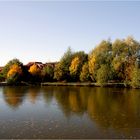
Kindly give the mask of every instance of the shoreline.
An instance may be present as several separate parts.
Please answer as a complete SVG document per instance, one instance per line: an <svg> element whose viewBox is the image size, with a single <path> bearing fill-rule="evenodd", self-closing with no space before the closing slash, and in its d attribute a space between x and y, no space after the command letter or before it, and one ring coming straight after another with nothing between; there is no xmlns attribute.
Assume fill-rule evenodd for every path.
<svg viewBox="0 0 140 140"><path fill-rule="evenodd" d="M67 83L61 82L51 82L37 83L29 83L23 82L15 84L11 84L13 85L6 83L8 82L0 82L0 86L42 86L40 87L45 86L79 86L84 87L82 86L95 87L114 87L127 88L125 87L129 88L123 83L106 83L102 85L96 84L98 83L88 82L83 82L85 83L79 82L67 82L69 83L65 82Z"/></svg>
<svg viewBox="0 0 140 140"><path fill-rule="evenodd" d="M70 82L66 83L60 82L55 82L49 83L51 82L44 82L46 83L41 83L41 86L82 86L97 87L124 87L126 86L122 83L106 83L102 85L102 86L96 83L88 82L83 83L79 82L80 83L76 82Z"/></svg>

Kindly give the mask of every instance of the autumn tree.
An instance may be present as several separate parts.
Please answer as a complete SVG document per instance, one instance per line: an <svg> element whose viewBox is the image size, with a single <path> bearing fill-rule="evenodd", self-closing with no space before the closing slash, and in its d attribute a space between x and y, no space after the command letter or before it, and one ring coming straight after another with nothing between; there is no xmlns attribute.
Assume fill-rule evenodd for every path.
<svg viewBox="0 0 140 140"><path fill-rule="evenodd" d="M21 67L22 68L23 68L23 64L24 63L20 62L20 60L15 58L15 59L10 60L4 67L2 70L2 74L5 79L7 78L7 74L11 67L11 66L15 64Z"/></svg>
<svg viewBox="0 0 140 140"><path fill-rule="evenodd" d="M137 61L136 60L137 54L140 49L140 43L136 41L133 37L129 36L125 39L125 43L128 45L129 49L129 50L126 57L126 62L125 67L126 65L125 70L125 81L126 81L130 82L132 78L133 69L135 68L135 65Z"/></svg>
<svg viewBox="0 0 140 140"><path fill-rule="evenodd" d="M84 51L80 51L75 53L74 54L74 58L72 60L71 64L69 68L71 79L73 81L79 81L80 77L80 73L82 69L83 64L86 62L87 62L88 58L88 55L83 52Z"/></svg>
<svg viewBox="0 0 140 140"><path fill-rule="evenodd" d="M80 61L79 57L75 57L72 61L70 67L69 68L71 77L75 80L78 78L78 73L79 75L78 70L78 69L80 62Z"/></svg>
<svg viewBox="0 0 140 140"><path fill-rule="evenodd" d="M29 69L29 73L31 74L30 81L33 82L41 82L41 72L40 68L37 68L39 67L35 64L33 64Z"/></svg>
<svg viewBox="0 0 140 140"><path fill-rule="evenodd" d="M90 81L90 76L88 63L87 62L82 66L82 70L80 74L80 81L85 82Z"/></svg>
<svg viewBox="0 0 140 140"><path fill-rule="evenodd" d="M122 40L117 39L113 44L112 46L113 58L112 64L116 72L117 77L115 78L121 81L130 81L131 79L132 70L133 70L135 64L136 58L136 54L139 48L140 48L140 44L131 37L127 37L126 39Z"/></svg>
<svg viewBox="0 0 140 140"><path fill-rule="evenodd" d="M117 79L123 81L125 80L125 64L126 60L125 58L127 57L129 49L127 44L126 44L124 40L120 40L118 39L113 43L112 47L113 53L113 59L112 64L117 74L116 80Z"/></svg>
<svg viewBox="0 0 140 140"><path fill-rule="evenodd" d="M97 45L95 49L93 49L91 53L89 55L89 60L88 62L89 66L89 70L92 81L96 81L97 71L101 66L101 65L106 64L110 65L112 60L112 42L111 44L110 40L106 41L102 41L99 45Z"/></svg>
<svg viewBox="0 0 140 140"><path fill-rule="evenodd" d="M29 68L29 72L34 76L37 75L39 75L41 71L40 70L37 66L38 65L34 64Z"/></svg>
<svg viewBox="0 0 140 140"><path fill-rule="evenodd" d="M20 66L17 64L13 64L10 68L10 69L7 74L7 82L11 84L14 84L21 81L21 77L23 73L22 70L21 66Z"/></svg>
<svg viewBox="0 0 140 140"><path fill-rule="evenodd" d="M95 82L96 72L96 66L95 68L96 64L96 58L94 57L97 57L93 54L90 54L89 57L88 66L89 64L89 70L90 76L93 82L94 80Z"/></svg>

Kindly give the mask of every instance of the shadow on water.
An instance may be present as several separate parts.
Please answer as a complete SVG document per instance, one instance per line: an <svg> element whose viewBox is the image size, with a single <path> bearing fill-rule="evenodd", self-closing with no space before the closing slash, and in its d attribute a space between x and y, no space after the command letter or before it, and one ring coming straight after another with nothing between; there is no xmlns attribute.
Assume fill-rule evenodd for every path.
<svg viewBox="0 0 140 140"><path fill-rule="evenodd" d="M12 88L14 87L7 87L3 88L3 94L5 102L12 108L17 108L20 106L22 106L23 102L27 100L33 104L38 100L38 97L42 97L44 102L47 104L50 104L55 100L59 108L63 113L63 114L66 118L70 118L74 115L79 116L84 116L85 113L94 125L95 123L98 129L107 130L112 129L118 133L122 133L129 136L132 135L140 138L139 132L140 130L140 90L131 89L111 88L101 88L79 87L53 87L49 86L51 87L34 88L20 87Z"/></svg>

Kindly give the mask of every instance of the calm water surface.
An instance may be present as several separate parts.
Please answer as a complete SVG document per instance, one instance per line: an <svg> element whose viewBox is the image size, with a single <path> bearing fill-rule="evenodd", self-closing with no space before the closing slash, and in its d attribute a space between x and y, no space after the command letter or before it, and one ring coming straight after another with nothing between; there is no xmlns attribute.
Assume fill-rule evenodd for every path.
<svg viewBox="0 0 140 140"><path fill-rule="evenodd" d="M33 138L31 139L38 138L91 138L140 138L140 90L131 89L109 88L82 87L45 87L39 88L35 87L31 88L27 87L1 87L0 90L0 138L27 138L25 139Z"/></svg>

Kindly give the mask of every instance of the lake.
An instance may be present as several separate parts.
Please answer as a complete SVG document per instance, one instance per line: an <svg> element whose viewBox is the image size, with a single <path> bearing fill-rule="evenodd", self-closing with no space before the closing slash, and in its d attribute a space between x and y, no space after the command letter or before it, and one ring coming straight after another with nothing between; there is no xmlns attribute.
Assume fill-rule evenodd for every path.
<svg viewBox="0 0 140 140"><path fill-rule="evenodd" d="M55 87L50 86L46 87L28 87L0 87L0 138L6 139L11 138L15 139L18 138L35 139L52 138L83 138L85 139L92 138L140 138L140 90L136 89L115 88L87 87Z"/></svg>

